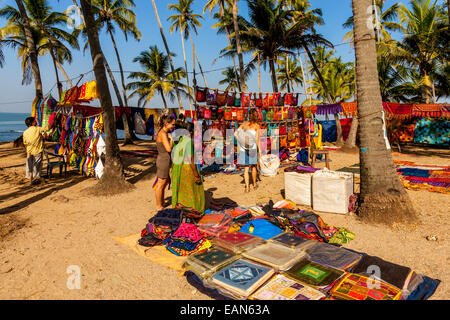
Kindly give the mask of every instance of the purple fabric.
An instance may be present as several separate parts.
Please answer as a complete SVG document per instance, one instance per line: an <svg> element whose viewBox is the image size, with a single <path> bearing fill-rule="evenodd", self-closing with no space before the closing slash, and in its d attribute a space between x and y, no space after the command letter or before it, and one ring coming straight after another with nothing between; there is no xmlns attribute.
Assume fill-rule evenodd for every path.
<svg viewBox="0 0 450 320"><path fill-rule="evenodd" d="M426 183L426 184L437 187L446 187L448 183L442 182L424 181L412 179L406 179L413 183L420 184Z"/></svg>
<svg viewBox="0 0 450 320"><path fill-rule="evenodd" d="M341 104L339 103L337 103L335 104L317 105L317 110L316 114L322 115L333 114L333 115L338 113L342 112Z"/></svg>

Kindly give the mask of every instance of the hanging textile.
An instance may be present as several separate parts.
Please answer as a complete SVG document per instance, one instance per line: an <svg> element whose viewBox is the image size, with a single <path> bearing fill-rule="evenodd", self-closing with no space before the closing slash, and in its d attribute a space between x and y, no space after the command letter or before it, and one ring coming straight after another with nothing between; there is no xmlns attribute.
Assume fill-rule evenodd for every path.
<svg viewBox="0 0 450 320"><path fill-rule="evenodd" d="M441 116L441 105L435 104L414 104L412 108L412 116L415 117L432 117L437 118Z"/></svg>
<svg viewBox="0 0 450 320"><path fill-rule="evenodd" d="M342 134L344 141L346 141L348 137L351 128L352 120L354 119L350 118L343 118L345 119L340 119L340 122L342 130Z"/></svg>
<svg viewBox="0 0 450 320"><path fill-rule="evenodd" d="M388 102L383 102L383 106L384 108L392 118L403 119L411 117L412 113L412 104L404 104Z"/></svg>
<svg viewBox="0 0 450 320"><path fill-rule="evenodd" d="M337 129L336 122L333 120L329 120L325 121L319 121L319 122L322 126L322 142L335 142L337 139Z"/></svg>
<svg viewBox="0 0 450 320"><path fill-rule="evenodd" d="M438 145L450 145L450 122L445 120L431 119L421 119L415 123L414 140L415 143L429 144Z"/></svg>
<svg viewBox="0 0 450 320"><path fill-rule="evenodd" d="M333 114L331 115L337 114L342 112L342 109L340 103L334 103L336 104L331 104L317 105L317 109L316 114L321 115L326 115Z"/></svg>
<svg viewBox="0 0 450 320"><path fill-rule="evenodd" d="M352 117L357 115L357 102L341 102L342 114L346 116L347 117Z"/></svg>

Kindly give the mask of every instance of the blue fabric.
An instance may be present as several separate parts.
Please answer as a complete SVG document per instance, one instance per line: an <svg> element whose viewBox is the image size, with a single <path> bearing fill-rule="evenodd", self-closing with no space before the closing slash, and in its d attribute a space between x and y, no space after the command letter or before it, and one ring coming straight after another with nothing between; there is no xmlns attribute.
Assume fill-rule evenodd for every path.
<svg viewBox="0 0 450 320"><path fill-rule="evenodd" d="M152 113L147 120L146 123L146 135L154 136L153 135L155 134L154 129L154 116Z"/></svg>
<svg viewBox="0 0 450 320"><path fill-rule="evenodd" d="M403 176L407 176L420 177L429 178L431 174L430 171L430 170L419 169L411 168L401 168L396 170L401 173L402 173Z"/></svg>
<svg viewBox="0 0 450 320"><path fill-rule="evenodd" d="M423 118L415 123L414 140L415 143L427 144L442 145L450 145L450 121L446 120L432 119Z"/></svg>
<svg viewBox="0 0 450 320"><path fill-rule="evenodd" d="M242 232L263 238L264 239L268 239L273 237L283 232L281 229L270 222L264 219L257 219L249 222L243 226L241 228L239 231ZM254 231L250 232L250 227L253 226L253 230Z"/></svg>
<svg viewBox="0 0 450 320"><path fill-rule="evenodd" d="M441 281L439 280L430 278L426 276L422 276L423 280L419 285L407 298L407 300L425 300L432 296L436 290Z"/></svg>
<svg viewBox="0 0 450 320"><path fill-rule="evenodd" d="M337 139L337 129L336 122L333 120L330 120L326 121L319 121L319 122L322 126L322 142L335 142Z"/></svg>

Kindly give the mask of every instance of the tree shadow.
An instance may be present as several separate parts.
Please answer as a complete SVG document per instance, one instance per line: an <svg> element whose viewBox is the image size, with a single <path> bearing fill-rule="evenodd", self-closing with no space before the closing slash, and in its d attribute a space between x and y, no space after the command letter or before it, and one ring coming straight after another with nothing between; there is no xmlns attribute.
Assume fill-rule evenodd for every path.
<svg viewBox="0 0 450 320"><path fill-rule="evenodd" d="M53 187L48 189L44 188L38 190L46 190L31 197L17 203L9 206L5 208L0 208L0 215L9 214L27 207L37 201L41 200L50 195L54 192L62 190L73 186L85 180L86 178L82 176L77 176L79 177L74 177L67 182ZM24 194L26 189L24 189L22 194Z"/></svg>

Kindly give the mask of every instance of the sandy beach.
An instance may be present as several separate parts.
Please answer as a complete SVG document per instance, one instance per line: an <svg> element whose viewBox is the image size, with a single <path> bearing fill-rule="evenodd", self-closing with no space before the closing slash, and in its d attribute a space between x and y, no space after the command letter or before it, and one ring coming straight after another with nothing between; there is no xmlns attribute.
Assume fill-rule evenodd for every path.
<svg viewBox="0 0 450 320"><path fill-rule="evenodd" d="M52 178L45 180L41 185L30 186L24 177L26 155L22 149L14 149L11 143L0 144L0 299L212 299L193 287L176 271L142 257L113 239L138 233L155 213L155 199L152 187L155 177L154 158L124 157L127 180L136 187L130 192L110 197L102 197L95 194L86 194L85 189L97 183L96 179L83 177L72 170L67 178L59 177L57 168ZM385 260L409 267L417 272L442 281L432 299L450 299L450 290L448 220L450 196L423 190L408 192L420 216L420 224L414 227L400 227L395 230L378 225L370 225L363 223L353 214L344 215L319 212L326 223L351 230L357 236L346 247L380 257ZM261 177L260 187L245 195L242 175L216 174L205 179L205 190L214 198L228 198L243 206L280 200L284 193L284 179L281 168L276 177ZM450 151L440 149L402 148L403 153L393 152L394 159L415 162L421 164L449 165ZM358 154L349 154L338 151L330 151L331 169L335 170L358 163ZM68 266L79 266L82 275L80 290L69 290L67 286ZM149 149L149 142L141 141L134 145L121 148L125 150ZM425 238L430 235L437 236L437 241L430 241Z"/></svg>

